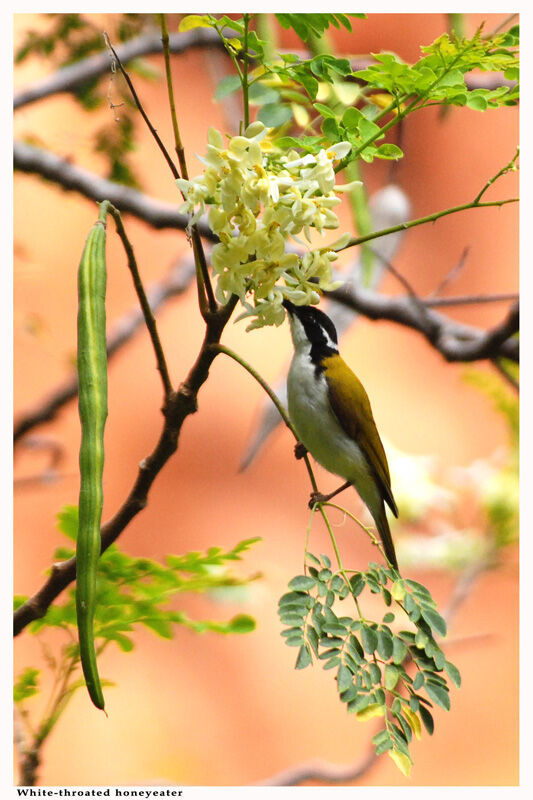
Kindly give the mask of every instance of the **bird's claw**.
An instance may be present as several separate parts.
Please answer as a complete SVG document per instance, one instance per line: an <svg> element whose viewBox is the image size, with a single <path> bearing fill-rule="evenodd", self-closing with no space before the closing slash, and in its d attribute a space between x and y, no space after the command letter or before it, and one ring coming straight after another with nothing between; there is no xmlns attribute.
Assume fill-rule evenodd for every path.
<svg viewBox="0 0 533 800"><path fill-rule="evenodd" d="M325 495L318 491L313 491L310 495L309 503L308 504L310 509L313 510L314 506L319 503L324 503L329 499L327 495Z"/></svg>

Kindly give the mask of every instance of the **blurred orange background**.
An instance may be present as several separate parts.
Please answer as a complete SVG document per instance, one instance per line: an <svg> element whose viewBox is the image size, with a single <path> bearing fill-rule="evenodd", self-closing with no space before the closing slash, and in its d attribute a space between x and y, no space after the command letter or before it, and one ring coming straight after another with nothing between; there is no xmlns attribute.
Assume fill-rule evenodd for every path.
<svg viewBox="0 0 533 800"><path fill-rule="evenodd" d="M263 537L236 568L242 575L261 573L237 602L223 603L207 598L183 598L183 607L193 615L226 618L243 611L257 618L257 631L241 636L200 635L179 629L170 643L141 630L131 655L110 647L101 659L100 674L118 684L106 693L109 719L92 707L84 690L77 693L45 747L40 775L41 785L104 785L167 783L198 785L243 785L260 781L284 768L315 757L348 764L367 752L373 722L359 723L339 704L331 674L318 668L294 671L295 650L284 646L275 607L289 580L301 571L307 522L308 480L301 463L294 461L290 433L279 430L247 472L237 472L262 399L261 389L232 361L219 357L199 395L199 412L185 421L178 452L155 480L148 506L123 533L118 544L129 553L162 560L166 553L229 546L246 537ZM504 567L481 577L453 623L450 638L487 634L482 640L449 647L449 657L461 670L464 688L452 691L452 712L435 711L436 733L411 746L415 764L409 780L384 755L364 777L363 785L515 785L518 781L518 699L517 676L518 583L515 553L509 553ZM447 466L464 466L489 456L508 441L504 424L485 397L462 380L464 366L448 364L416 333L393 324L360 319L343 340L343 354L366 386L383 439L406 453L435 456ZM96 204L29 175L15 174L14 403L16 416L34 405L70 373L76 337L76 270L85 238L97 215ZM408 118L401 141L405 154L394 179L410 197L413 219L470 200L514 154L519 131L516 107L482 113L453 107L443 118L434 108ZM409 232L393 264L422 295L432 292L469 246L468 258L449 294L517 291L518 232L516 207L465 211ZM106 448L104 520L112 516L130 490L140 460L153 449L161 428L161 387L147 333L143 329L110 363ZM64 504L77 502L78 417L74 401L56 419L33 433L56 440L64 450L59 483L21 485L15 491L15 592L32 595L41 584L53 550L66 540L55 528L55 515ZM20 109L14 119L18 138L32 134L44 145L100 174L104 164L91 150L91 133L112 118L108 106L86 116L70 96L62 95ZM214 85L203 49L173 58L177 109L191 174L201 171L193 153L203 154L209 125L225 130L222 108L212 100ZM370 14L366 21L354 21L354 36L335 32L338 53L395 52L410 62L447 27L444 14ZM157 319L174 383L182 381L199 351L203 330L192 286L185 296L167 304ZM292 352L287 326L244 333L245 323L229 324L222 340L254 365L269 383L276 381ZM124 218L146 286L165 276L172 261L189 250L183 233L150 229L145 223ZM169 171L147 130L139 123L134 161L146 193L173 204L180 202ZM108 235L108 328L136 303L117 236ZM170 150L173 139L164 83L133 78L147 113ZM504 317L504 304L486 304L445 311L458 320L484 328ZM37 639L25 632L15 640L15 670L44 663ZM440 605L445 603L457 576L419 571L409 576L426 582ZM363 536L350 536L340 540L347 563L365 563L374 556ZM16 452L15 477L33 476L45 463L45 456L20 448ZM16 90L49 73L50 65L33 60L15 70ZM370 193L386 183L389 164L375 163L363 171ZM487 200L517 196L517 177L511 173L488 192ZM15 14L15 46L28 29L44 25L42 17ZM465 15L469 35L484 18L489 32L506 18L503 14ZM312 552L329 552L325 534L316 521L312 536ZM394 295L404 291L390 274L381 289ZM317 469L321 489L333 488L338 481ZM283 32L281 46L298 48L298 40ZM342 501L355 512L360 508L355 495ZM149 60L162 73L162 58L152 56ZM105 30L106 15L92 17ZM340 223L351 229L347 208Z"/></svg>

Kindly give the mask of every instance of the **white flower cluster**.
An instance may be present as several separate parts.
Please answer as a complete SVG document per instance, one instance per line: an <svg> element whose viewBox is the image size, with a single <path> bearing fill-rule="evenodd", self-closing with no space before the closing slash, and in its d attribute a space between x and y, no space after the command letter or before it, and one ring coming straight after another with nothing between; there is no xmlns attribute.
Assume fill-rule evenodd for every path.
<svg viewBox="0 0 533 800"><path fill-rule="evenodd" d="M247 310L242 316L255 317L248 329L273 324L280 325L284 319L283 298L299 305L317 303L319 299L317 288L328 289L333 287L331 264L337 257L333 247L310 249L301 257L287 249L288 239L303 232L309 242L311 227L321 232L338 227L339 221L333 209L341 202L334 192L345 191L353 185L336 186L333 161L346 156L352 146L345 141L320 152L301 157L294 150L284 155L266 139L267 130L261 122L254 122L245 130L245 136L233 136L225 149L222 134L213 128L209 130L206 157L200 159L205 165L204 173L190 181L179 179L177 184L186 201L179 210L190 215L190 225L207 212L208 225L219 239L212 252L212 268L217 277L216 294L218 301L225 304L232 294L237 294Z"/></svg>

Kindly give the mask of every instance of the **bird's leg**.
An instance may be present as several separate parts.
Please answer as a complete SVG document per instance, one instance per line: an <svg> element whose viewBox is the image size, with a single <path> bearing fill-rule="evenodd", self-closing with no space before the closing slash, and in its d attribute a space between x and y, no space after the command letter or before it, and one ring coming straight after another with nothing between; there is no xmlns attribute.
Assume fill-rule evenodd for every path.
<svg viewBox="0 0 533 800"><path fill-rule="evenodd" d="M306 447L300 442L299 442L295 445L294 450L294 454L296 459L300 459L304 458L308 451Z"/></svg>
<svg viewBox="0 0 533 800"><path fill-rule="evenodd" d="M331 493L326 495L319 492L312 492L310 496L309 506L311 510L316 503L323 503L327 502L335 496L347 488L352 485L350 481L348 481Z"/></svg>

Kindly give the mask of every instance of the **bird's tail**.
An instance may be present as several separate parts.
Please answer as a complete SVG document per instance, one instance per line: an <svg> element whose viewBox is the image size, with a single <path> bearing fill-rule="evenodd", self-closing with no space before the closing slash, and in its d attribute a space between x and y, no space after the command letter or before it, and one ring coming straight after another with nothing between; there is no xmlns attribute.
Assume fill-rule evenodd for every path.
<svg viewBox="0 0 533 800"><path fill-rule="evenodd" d="M382 501L381 506L380 513L375 515L374 519L382 542L387 559L396 570L399 570L394 544L392 538L384 504Z"/></svg>

